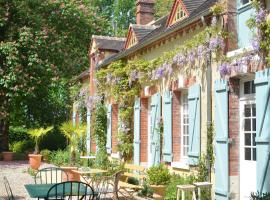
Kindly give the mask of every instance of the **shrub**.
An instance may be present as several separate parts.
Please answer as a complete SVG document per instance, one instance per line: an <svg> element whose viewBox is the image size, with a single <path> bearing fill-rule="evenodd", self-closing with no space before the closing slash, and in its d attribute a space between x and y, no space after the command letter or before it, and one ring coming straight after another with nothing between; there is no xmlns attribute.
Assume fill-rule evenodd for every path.
<svg viewBox="0 0 270 200"><path fill-rule="evenodd" d="M51 151L47 149L45 149L41 151L40 154L42 155L43 161L48 162L50 161L50 157Z"/></svg>
<svg viewBox="0 0 270 200"><path fill-rule="evenodd" d="M31 140L24 140L13 143L10 148L12 152L19 153L23 153L32 152L34 148L35 144L33 140L29 139Z"/></svg>
<svg viewBox="0 0 270 200"><path fill-rule="evenodd" d="M56 150L60 149L64 150L67 146L67 141L64 135L60 132L58 127L55 127L55 128L41 139L40 144L40 149L47 149L51 151L58 151ZM52 142L53 141L55 142Z"/></svg>
<svg viewBox="0 0 270 200"><path fill-rule="evenodd" d="M177 174L173 175L166 189L165 195L165 199L176 199L177 189L177 185L193 184L192 183L194 182L195 178L193 175L188 176L184 176L176 175Z"/></svg>
<svg viewBox="0 0 270 200"><path fill-rule="evenodd" d="M9 144L11 144L12 146L13 143L25 140L29 140L30 138L28 134L27 133L27 129L22 127L16 127L10 126L9 131Z"/></svg>
<svg viewBox="0 0 270 200"><path fill-rule="evenodd" d="M251 193L250 199L253 200L270 200L270 193L267 193L261 194L258 192L256 193Z"/></svg>
<svg viewBox="0 0 270 200"><path fill-rule="evenodd" d="M147 175L148 181L150 185L167 185L170 180L171 176L168 169L164 164L159 164L161 165L154 166L148 169L147 171Z"/></svg>
<svg viewBox="0 0 270 200"><path fill-rule="evenodd" d="M143 197L147 197L152 198L153 196L154 190L145 182L144 181L143 188L138 194L138 196Z"/></svg>
<svg viewBox="0 0 270 200"><path fill-rule="evenodd" d="M61 150L57 150L59 151L55 151L51 152L49 162L57 166L65 166L69 165L70 157L70 153L69 151Z"/></svg>

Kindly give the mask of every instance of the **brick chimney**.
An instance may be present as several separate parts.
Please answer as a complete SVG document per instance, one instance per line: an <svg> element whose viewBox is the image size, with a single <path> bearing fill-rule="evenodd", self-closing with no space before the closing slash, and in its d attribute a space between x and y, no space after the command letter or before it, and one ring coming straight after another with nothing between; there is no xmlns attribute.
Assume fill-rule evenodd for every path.
<svg viewBox="0 0 270 200"><path fill-rule="evenodd" d="M137 7L136 16L136 21L138 25L145 25L154 20L154 10L155 0L137 0L136 7Z"/></svg>

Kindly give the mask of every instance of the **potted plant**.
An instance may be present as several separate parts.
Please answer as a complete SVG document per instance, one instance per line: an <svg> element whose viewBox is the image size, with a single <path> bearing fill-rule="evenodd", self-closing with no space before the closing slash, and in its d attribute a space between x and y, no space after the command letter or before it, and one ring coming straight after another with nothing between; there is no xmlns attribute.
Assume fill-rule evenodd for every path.
<svg viewBox="0 0 270 200"><path fill-rule="evenodd" d="M41 156L39 153L39 145L41 138L45 135L54 128L51 126L46 128L31 129L26 132L34 139L35 143L35 150L33 154L29 154L29 162L32 169L36 170L40 167L41 163L42 154Z"/></svg>
<svg viewBox="0 0 270 200"><path fill-rule="evenodd" d="M70 120L69 122L65 122L61 124L60 130L64 135L67 138L69 147L70 155L70 166L60 167L64 170L65 170L68 175L69 180L72 181L79 181L80 179L80 174L74 172L73 170L75 170L78 168L74 165L76 165L76 161L77 151L81 138L85 136L86 132L86 126L85 124L77 125L73 125L73 124Z"/></svg>
<svg viewBox="0 0 270 200"><path fill-rule="evenodd" d="M13 152L9 151L5 151L3 152L2 153L3 161L12 161L13 159Z"/></svg>
<svg viewBox="0 0 270 200"><path fill-rule="evenodd" d="M156 193L159 198L156 199L163 199L165 195L165 193L166 185L170 182L171 176L168 169L164 164L160 164L160 165L150 167L147 171L147 181L152 189L154 190L154 198Z"/></svg>

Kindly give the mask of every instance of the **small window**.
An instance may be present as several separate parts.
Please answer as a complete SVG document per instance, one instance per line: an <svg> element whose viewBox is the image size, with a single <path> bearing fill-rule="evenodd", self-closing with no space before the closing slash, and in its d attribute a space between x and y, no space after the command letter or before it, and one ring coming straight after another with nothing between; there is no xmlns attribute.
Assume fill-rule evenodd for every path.
<svg viewBox="0 0 270 200"><path fill-rule="evenodd" d="M250 0L241 0L241 4L242 6L250 3L252 1Z"/></svg>
<svg viewBox="0 0 270 200"><path fill-rule="evenodd" d="M185 16L186 18L186 13L185 12L181 6L178 6L177 11L176 9L176 13L174 17L173 22L174 23L184 18Z"/></svg>
<svg viewBox="0 0 270 200"><path fill-rule="evenodd" d="M182 93L181 98L181 150L182 158L184 158L184 159L188 157L189 143L189 123L188 106L188 94L186 93Z"/></svg>
<svg viewBox="0 0 270 200"><path fill-rule="evenodd" d="M255 93L255 86L254 81L246 81L248 82L244 82L244 95L253 94Z"/></svg>

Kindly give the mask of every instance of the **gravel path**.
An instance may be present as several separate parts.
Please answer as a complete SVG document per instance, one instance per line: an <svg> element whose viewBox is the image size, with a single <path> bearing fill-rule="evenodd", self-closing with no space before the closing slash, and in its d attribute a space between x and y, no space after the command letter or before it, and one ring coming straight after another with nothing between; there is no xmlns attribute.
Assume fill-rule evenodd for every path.
<svg viewBox="0 0 270 200"><path fill-rule="evenodd" d="M6 199L6 193L5 188L3 182L3 177L6 176L9 181L11 187L14 195L16 199L32 199L28 196L27 192L24 187L25 184L29 184L34 182L33 178L27 171L27 170L29 166L28 161L18 161L6 162L0 161L0 200L5 199ZM47 164L42 164L41 168L47 167L52 166Z"/></svg>

